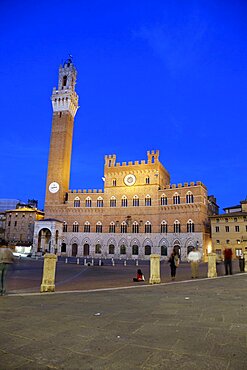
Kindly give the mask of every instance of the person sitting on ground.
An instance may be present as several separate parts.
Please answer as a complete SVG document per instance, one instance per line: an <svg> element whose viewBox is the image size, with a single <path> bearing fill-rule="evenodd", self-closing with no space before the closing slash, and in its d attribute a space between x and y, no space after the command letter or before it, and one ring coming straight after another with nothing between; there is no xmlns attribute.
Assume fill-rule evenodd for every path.
<svg viewBox="0 0 247 370"><path fill-rule="evenodd" d="M145 279L144 275L141 270L142 269L138 269L137 272L137 277L132 279L134 280L132 281L136 282L145 281Z"/></svg>

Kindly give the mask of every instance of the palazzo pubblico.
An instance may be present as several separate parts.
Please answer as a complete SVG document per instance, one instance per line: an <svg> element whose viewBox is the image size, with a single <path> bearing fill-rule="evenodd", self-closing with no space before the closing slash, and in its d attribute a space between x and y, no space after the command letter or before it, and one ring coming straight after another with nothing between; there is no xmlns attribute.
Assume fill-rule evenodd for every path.
<svg viewBox="0 0 247 370"><path fill-rule="evenodd" d="M208 196L206 187L201 181L171 185L169 173L159 160L159 150L148 151L146 159L139 161L118 163L115 155L106 155L104 161L104 189L89 189L69 190L70 169L74 120L78 107L78 96L75 89L77 71L70 58L59 69L58 89L54 88L52 95L53 116L47 177L45 205L45 220L35 221L34 236L34 253L47 251L54 252L59 255L96 258L149 259L150 254L159 254L162 259L166 259L175 247L184 261L188 253L194 245L206 256L210 241L210 231L209 216L217 213L218 209L213 196Z"/></svg>

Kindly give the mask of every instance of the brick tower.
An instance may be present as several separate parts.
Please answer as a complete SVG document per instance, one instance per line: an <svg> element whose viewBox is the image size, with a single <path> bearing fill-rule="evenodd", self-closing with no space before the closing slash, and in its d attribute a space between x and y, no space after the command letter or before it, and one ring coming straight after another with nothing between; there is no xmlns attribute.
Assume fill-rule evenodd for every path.
<svg viewBox="0 0 247 370"><path fill-rule="evenodd" d="M46 218L53 214L54 214L54 207L62 206L66 200L66 195L69 189L70 171L72 146L74 118L78 108L78 96L75 91L75 88L77 72L70 58L59 69L58 89L54 88L51 99L52 101L53 112L52 129L51 135L46 187L45 208L45 214Z"/></svg>

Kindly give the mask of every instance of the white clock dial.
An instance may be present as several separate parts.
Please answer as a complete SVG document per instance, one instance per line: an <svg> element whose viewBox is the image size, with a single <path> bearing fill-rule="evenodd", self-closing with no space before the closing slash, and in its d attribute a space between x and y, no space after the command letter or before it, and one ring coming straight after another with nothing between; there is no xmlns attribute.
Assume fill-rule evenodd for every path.
<svg viewBox="0 0 247 370"><path fill-rule="evenodd" d="M128 186L130 186L134 185L136 181L136 177L132 174L127 174L129 175L126 175L124 179L124 183Z"/></svg>
<svg viewBox="0 0 247 370"><path fill-rule="evenodd" d="M59 190L59 184L56 182L52 182L49 186L49 191L52 193L57 193Z"/></svg>

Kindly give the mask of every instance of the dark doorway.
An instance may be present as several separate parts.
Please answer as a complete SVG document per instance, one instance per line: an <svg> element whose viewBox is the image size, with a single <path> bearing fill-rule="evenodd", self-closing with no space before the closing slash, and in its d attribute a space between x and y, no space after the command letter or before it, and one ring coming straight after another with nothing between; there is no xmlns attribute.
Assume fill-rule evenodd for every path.
<svg viewBox="0 0 247 370"><path fill-rule="evenodd" d="M87 244L84 244L83 251L84 256L88 256L89 254L89 244L85 243Z"/></svg>
<svg viewBox="0 0 247 370"><path fill-rule="evenodd" d="M73 245L72 243L72 256L76 257L77 255L78 250L78 246L75 242Z"/></svg>

